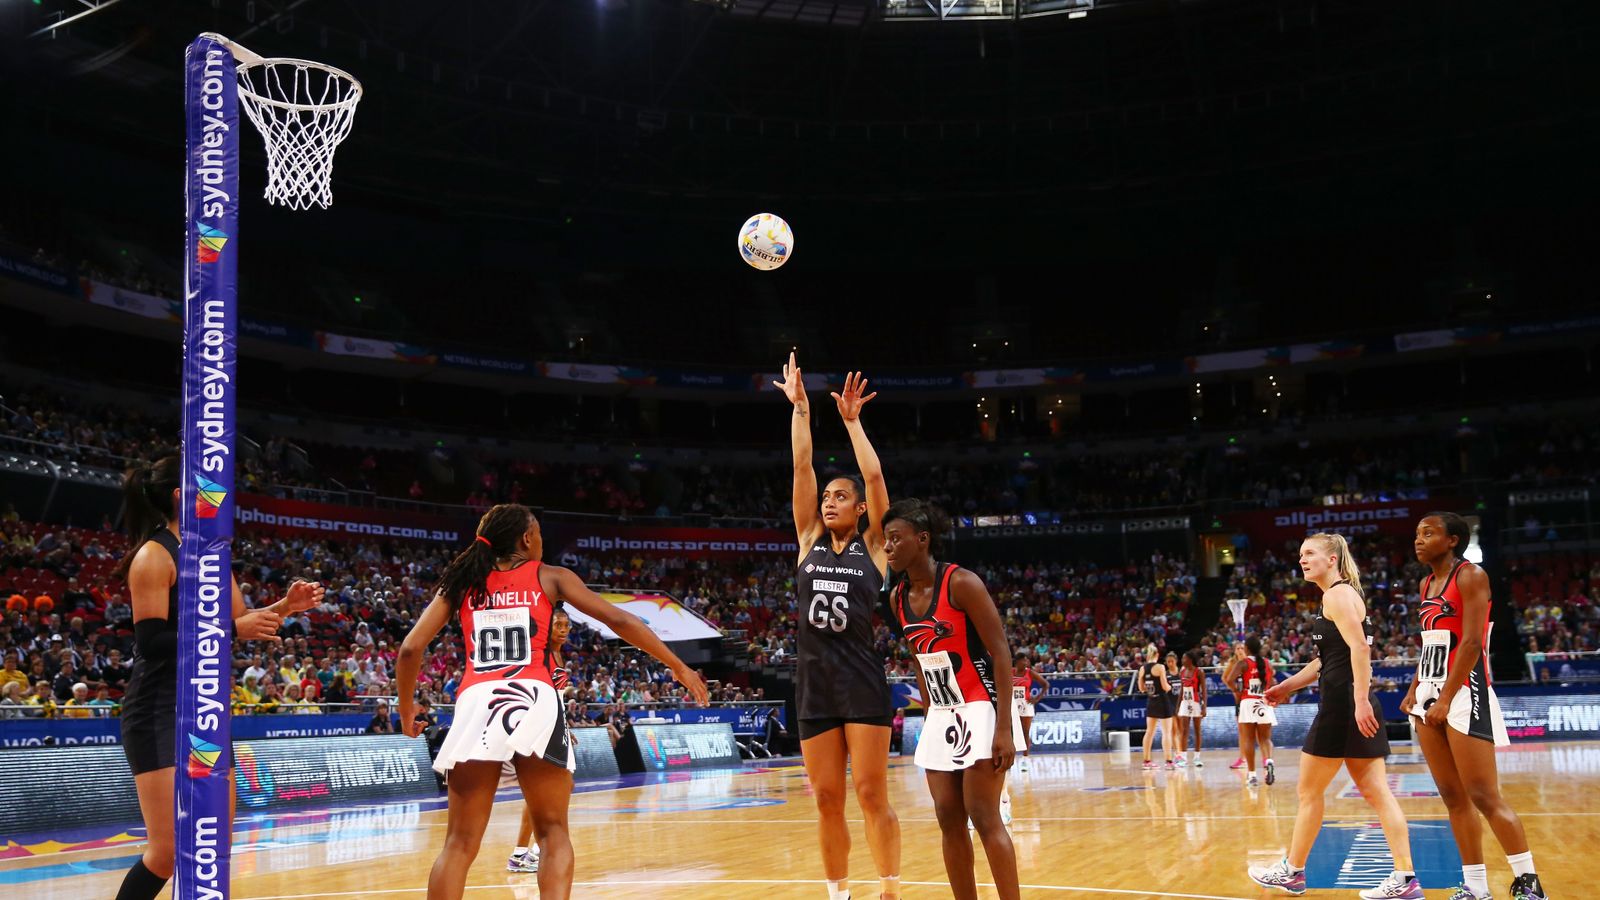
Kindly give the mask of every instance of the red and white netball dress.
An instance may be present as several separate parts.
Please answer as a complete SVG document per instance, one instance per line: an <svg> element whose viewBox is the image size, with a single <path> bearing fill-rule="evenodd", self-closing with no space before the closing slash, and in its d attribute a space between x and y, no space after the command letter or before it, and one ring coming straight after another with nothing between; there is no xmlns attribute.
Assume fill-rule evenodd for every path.
<svg viewBox="0 0 1600 900"><path fill-rule="evenodd" d="M434 770L444 774L461 761L505 762L518 755L532 755L573 772L576 760L570 750L560 694L552 682L551 657L558 648L549 647L550 626L557 606L544 592L539 579L541 562L527 561L512 569L490 573L487 595L464 597L459 613L468 658L466 672L457 695L453 722L434 762Z"/></svg>
<svg viewBox="0 0 1600 900"><path fill-rule="evenodd" d="M907 639L916 652L916 658L926 686L926 718L914 757L918 766L943 772L967 769L977 761L990 758L998 715L992 661L966 613L950 604L950 580L959 566L943 563L936 568L934 596L926 613L914 619L908 609L909 581L904 579L896 587L892 606ZM1011 708L1006 708L1016 747L1026 746L1019 719Z"/></svg>
<svg viewBox="0 0 1600 900"><path fill-rule="evenodd" d="M1264 687L1273 682L1273 671L1270 663L1263 658L1261 667L1257 665L1256 657L1248 657L1246 661L1244 677L1245 685L1245 693L1239 704L1238 719L1239 723L1276 725L1275 711L1265 700Z"/></svg>
<svg viewBox="0 0 1600 900"><path fill-rule="evenodd" d="M1448 716L1449 726L1458 732L1492 742L1495 746L1508 746L1510 742L1487 666L1491 629L1490 608L1486 606L1483 623L1466 623L1463 619L1464 606L1456 576L1466 561L1461 559L1452 569L1441 591L1432 596L1432 574L1424 578L1420 608L1423 646L1418 666L1416 704L1411 713L1420 719L1440 696L1467 627L1481 627L1483 631L1483 651L1474 662L1465 682L1453 698Z"/></svg>

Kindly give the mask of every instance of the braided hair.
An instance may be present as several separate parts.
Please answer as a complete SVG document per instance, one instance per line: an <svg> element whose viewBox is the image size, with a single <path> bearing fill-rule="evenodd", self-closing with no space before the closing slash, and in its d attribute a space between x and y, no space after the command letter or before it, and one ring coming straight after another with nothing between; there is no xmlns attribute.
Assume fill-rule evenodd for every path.
<svg viewBox="0 0 1600 900"><path fill-rule="evenodd" d="M488 594L487 580L498 559L511 555L535 519L531 510L521 504L500 504L489 509L480 519L474 540L449 563L440 578L437 591L446 597L455 612L467 598L482 598Z"/></svg>

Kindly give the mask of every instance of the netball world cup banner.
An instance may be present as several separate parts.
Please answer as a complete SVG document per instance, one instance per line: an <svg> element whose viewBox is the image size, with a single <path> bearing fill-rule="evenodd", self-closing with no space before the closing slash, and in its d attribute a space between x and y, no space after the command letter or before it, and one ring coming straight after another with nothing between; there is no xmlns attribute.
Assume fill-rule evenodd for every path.
<svg viewBox="0 0 1600 900"><path fill-rule="evenodd" d="M235 376L237 371L236 249L239 145L235 61L228 49L204 36L189 45L186 57L186 201L187 207L183 407L183 478L180 513L181 527L176 784L177 853L174 896L178 900L203 900L228 897L230 844L229 783L232 758L229 710L232 629L231 542L233 530Z"/></svg>

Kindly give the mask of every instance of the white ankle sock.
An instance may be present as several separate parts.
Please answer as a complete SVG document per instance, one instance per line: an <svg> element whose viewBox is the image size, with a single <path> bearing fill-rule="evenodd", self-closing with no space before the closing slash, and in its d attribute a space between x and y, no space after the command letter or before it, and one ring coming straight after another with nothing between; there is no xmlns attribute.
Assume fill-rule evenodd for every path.
<svg viewBox="0 0 1600 900"><path fill-rule="evenodd" d="M1527 874L1533 874L1535 870L1531 850L1523 853L1514 855L1508 855L1507 859L1515 877Z"/></svg>
<svg viewBox="0 0 1600 900"><path fill-rule="evenodd" d="M1487 898L1491 895L1487 875L1486 864L1462 865L1464 884L1480 898Z"/></svg>
<svg viewBox="0 0 1600 900"><path fill-rule="evenodd" d="M829 900L850 900L850 894L848 878L837 881L828 881L827 885L829 893Z"/></svg>
<svg viewBox="0 0 1600 900"><path fill-rule="evenodd" d="M513 851L513 856L521 856L526 855L528 851L528 847L524 846L516 846Z"/></svg>

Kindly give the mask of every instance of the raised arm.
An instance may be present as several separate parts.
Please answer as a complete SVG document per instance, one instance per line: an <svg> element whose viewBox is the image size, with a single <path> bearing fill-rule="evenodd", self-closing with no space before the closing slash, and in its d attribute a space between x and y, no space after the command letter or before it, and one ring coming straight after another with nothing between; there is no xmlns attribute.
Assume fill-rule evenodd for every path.
<svg viewBox="0 0 1600 900"><path fill-rule="evenodd" d="M805 389L802 374L797 364L795 355L792 351L788 362L783 368L783 381L773 382L793 405L791 420L791 439L793 458L793 483L792 502L793 514L799 545L799 558L804 559L820 525L819 500L817 482L812 460L812 442L809 401Z"/></svg>
<svg viewBox="0 0 1600 900"><path fill-rule="evenodd" d="M950 601L952 605L965 611L992 660L995 684L1008 691L1013 679L1011 652L998 609L981 578L969 570L960 569L951 578ZM991 756L994 767L999 771L1009 768L1015 754L1012 720L1015 715L1015 705L1009 702L997 703L997 721Z"/></svg>
<svg viewBox="0 0 1600 900"><path fill-rule="evenodd" d="M860 417L863 406L877 396L876 392L865 394L867 381L860 372L847 374L843 391L832 394L851 441L858 468L864 484L868 509L868 525L862 531L864 540L880 572L887 569L887 558L883 551L883 518L890 505L889 498L881 462L866 433Z"/></svg>
<svg viewBox="0 0 1600 900"><path fill-rule="evenodd" d="M703 706L708 702L708 690L700 676L672 652L660 638L638 617L614 605L587 588L578 576L566 568L546 565L541 568L540 578L547 590L553 588L553 594L609 628L623 640L647 653L668 667L677 681L682 684L696 703Z"/></svg>

